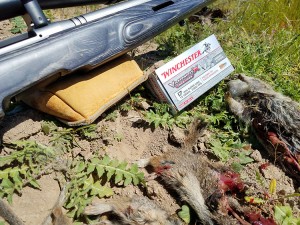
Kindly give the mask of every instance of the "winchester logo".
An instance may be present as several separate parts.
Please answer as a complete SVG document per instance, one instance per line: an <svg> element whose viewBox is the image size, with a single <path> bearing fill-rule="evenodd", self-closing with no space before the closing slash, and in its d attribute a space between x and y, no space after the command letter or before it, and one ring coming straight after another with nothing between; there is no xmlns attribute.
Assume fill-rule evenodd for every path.
<svg viewBox="0 0 300 225"><path fill-rule="evenodd" d="M175 73L182 68L193 62L195 60L202 55L201 51L199 50L197 50L197 51L185 58L179 62L175 65L163 72L162 75L165 79L169 77L170 76Z"/></svg>
<svg viewBox="0 0 300 225"><path fill-rule="evenodd" d="M168 84L170 86L173 88L178 88L180 87L187 82L192 79L193 79L195 74L199 71L201 70L199 68L197 64L196 66L192 67L190 71L191 72L186 73L185 75L181 77L177 80L175 80Z"/></svg>
<svg viewBox="0 0 300 225"><path fill-rule="evenodd" d="M191 64L197 59L205 53L210 53L211 49L211 43L207 42L205 42L202 46L193 53L189 55L188 56L166 70L161 73L161 75L163 79L167 79L173 75L174 74L178 72L184 67L189 66L187 65Z"/></svg>

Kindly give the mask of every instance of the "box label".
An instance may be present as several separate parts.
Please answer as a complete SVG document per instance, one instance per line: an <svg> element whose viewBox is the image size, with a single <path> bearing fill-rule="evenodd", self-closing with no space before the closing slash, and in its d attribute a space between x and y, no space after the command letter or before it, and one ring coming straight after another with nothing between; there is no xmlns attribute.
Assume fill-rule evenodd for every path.
<svg viewBox="0 0 300 225"><path fill-rule="evenodd" d="M177 110L181 110L228 75L234 70L230 62L223 51L215 36L212 35L194 46L155 71L157 75L158 79L162 86L168 94L173 103L177 108Z"/></svg>

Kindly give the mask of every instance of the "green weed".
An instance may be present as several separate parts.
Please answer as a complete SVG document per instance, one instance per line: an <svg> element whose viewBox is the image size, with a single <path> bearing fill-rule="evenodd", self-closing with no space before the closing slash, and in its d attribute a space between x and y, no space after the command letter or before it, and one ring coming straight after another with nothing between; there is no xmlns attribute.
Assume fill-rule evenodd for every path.
<svg viewBox="0 0 300 225"><path fill-rule="evenodd" d="M149 124L153 124L155 128L161 126L165 128L168 127L168 128L172 126L174 123L174 119L171 113L171 109L169 105L168 104L164 104L156 103L156 101L153 105L153 111L151 108L150 110L146 112L145 117Z"/></svg>
<svg viewBox="0 0 300 225"><path fill-rule="evenodd" d="M300 46L299 26L300 16L299 10L293 6L299 6L300 2L296 0L279 0L275 1L265 0L259 0L257 1L252 0L248 1L238 1L236 5L232 7L232 9L226 21L220 21L212 26L203 28L204 33L215 33L222 45L227 55L234 66L237 73L244 73L250 76L254 76L268 82L277 90L297 101L300 101L300 94L299 90L300 82L300 65L299 61L300 57L300 52L297 50ZM282 26L283 23L287 23L291 21L297 22L286 26ZM232 5L234 1L229 1ZM220 3L227 1L219 1Z"/></svg>
<svg viewBox="0 0 300 225"><path fill-rule="evenodd" d="M170 128L175 125L182 128L186 128L188 124L190 124L194 119L195 118L201 118L201 115L196 112L187 111L183 111L178 113L174 115L173 110L168 104L154 102L152 108L145 112L145 118L148 123L156 128L160 126L164 128Z"/></svg>
<svg viewBox="0 0 300 225"><path fill-rule="evenodd" d="M127 162L115 160L105 156L99 158L98 153L94 154L88 161L78 155L69 160L66 157L65 153L69 152L74 146L79 146L76 140L80 138L90 139L94 137L95 125L84 126L79 128L62 128L57 126L54 122L46 121L42 127L43 132L53 138L52 141L52 146L48 147L32 141L23 140L15 142L12 146L6 146L14 150L10 155L0 157L0 198L7 198L10 203L12 202L12 197L14 193L21 193L23 186L30 185L35 188L40 188L38 182L38 178L43 175L55 171L63 174L63 178L57 177L59 181L66 184L67 191L66 198L65 207L68 211L69 216L78 219L86 206L90 203L95 196L101 198L108 197L114 194L111 186L123 187L131 184L136 185L140 184L145 185L144 174L139 171L136 164L128 165ZM120 134L116 139L120 142L122 138Z"/></svg>
<svg viewBox="0 0 300 225"><path fill-rule="evenodd" d="M37 181L38 178L46 173L52 169L51 164L51 163L55 162L55 153L52 148L39 144L33 141L17 141L11 146L10 146L13 150L10 155L0 157L0 169L1 167L0 176L0 197L2 198L6 197L9 202L12 203L12 197L15 192L20 193L23 187L27 185L30 185L35 188L39 188Z"/></svg>
<svg viewBox="0 0 300 225"><path fill-rule="evenodd" d="M73 161L71 169L68 176L69 176L70 183L68 185L68 192L66 204L65 206L69 211L68 215L74 218L78 218L81 214L86 206L90 203L95 196L101 198L110 196L114 193L109 184L112 183L119 186L126 186L130 184L137 185L141 184L145 186L144 174L138 170L136 163L130 166L125 162L120 162L117 160L111 160L108 156L104 156L101 160L97 157L93 158L87 162L81 161Z"/></svg>
<svg viewBox="0 0 300 225"><path fill-rule="evenodd" d="M130 97L129 99L124 102L124 103L120 105L119 109L123 112L127 112L131 110L138 110L136 109L140 108L140 104L144 101L146 101L146 99L142 97L140 93L136 93L133 95L132 96L129 92Z"/></svg>
<svg viewBox="0 0 300 225"><path fill-rule="evenodd" d="M191 219L190 212L190 210L188 206L186 205L184 205L180 208L182 209L178 212L178 216L187 224L189 224Z"/></svg>
<svg viewBox="0 0 300 225"><path fill-rule="evenodd" d="M295 218L293 215L292 210L290 206L275 206L275 210L274 215L275 213L275 218L279 225L300 225L300 218Z"/></svg>
<svg viewBox="0 0 300 225"><path fill-rule="evenodd" d="M86 140L91 140L97 137L96 131L97 127L96 124L92 124L84 126L77 128L69 128L59 127L52 121L44 121L42 124L42 131L47 135L51 136L52 137L50 141L50 142L55 149L62 152L67 152L69 151L76 146L81 148L80 144L78 143L78 139L81 138L88 139Z"/></svg>
<svg viewBox="0 0 300 225"><path fill-rule="evenodd" d="M117 110L114 110L110 112L110 113L106 115L105 120L108 121L115 122L118 117L118 113Z"/></svg>
<svg viewBox="0 0 300 225"><path fill-rule="evenodd" d="M193 34L195 34L195 30L197 29L198 25L190 25L187 21L185 26L183 26L177 25L170 29L169 29L162 34L164 35L156 36L155 41L159 44L159 48L163 53L163 54L169 57L176 56L182 53L182 52L198 42L197 36Z"/></svg>
<svg viewBox="0 0 300 225"><path fill-rule="evenodd" d="M121 186L126 186L130 184L136 185L141 184L145 185L144 174L139 171L136 164L130 165L125 162L121 162L111 159L107 156L104 156L101 160L98 155L93 157L87 161L80 157L73 158L72 162L68 169L65 172L66 180L68 183L67 188L68 192L65 206L68 211L68 215L73 218L79 218L85 207L92 201L93 197L108 197L114 194L110 184ZM97 133L96 132L97 126L93 124L77 128L64 128L57 126L53 121L45 121L42 125L42 129L44 133L52 137L51 142L53 148L62 150L61 154L68 152L74 147L81 147L78 142L79 138L91 140L97 137ZM116 134L115 139L120 142L123 138L121 134Z"/></svg>
<svg viewBox="0 0 300 225"><path fill-rule="evenodd" d="M300 13L299 11L300 3L298 0L275 0L277 1L269 0L254 0L244 1L242 0L236 1L228 0L232 3L236 2L235 7L234 18L237 24L238 25L243 27L249 32L255 32L266 31L271 33L273 30L289 28L295 29L299 29Z"/></svg>

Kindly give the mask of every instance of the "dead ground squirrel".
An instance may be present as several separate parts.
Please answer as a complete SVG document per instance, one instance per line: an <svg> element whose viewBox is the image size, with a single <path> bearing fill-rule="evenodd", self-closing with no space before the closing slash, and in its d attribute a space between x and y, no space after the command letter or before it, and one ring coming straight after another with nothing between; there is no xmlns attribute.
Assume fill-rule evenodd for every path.
<svg viewBox="0 0 300 225"><path fill-rule="evenodd" d="M100 219L100 224L113 225L183 225L180 219L175 217L169 216L166 211L161 208L148 198L144 196L136 196L131 199L127 198L121 198L117 200L113 200L103 201L103 203L99 203L86 207L84 214L87 215L106 215L106 217Z"/></svg>
<svg viewBox="0 0 300 225"><path fill-rule="evenodd" d="M197 139L197 136L201 133L198 129L203 127L199 125L199 121L195 121L187 131L185 141L181 148L172 148L163 155L140 161L140 166L150 166L159 178L158 179L163 181L164 188L174 190L179 196L181 201L187 203L195 212L201 224L206 225L216 225L214 224L231 225L238 224L237 220L227 214L228 212L227 207L232 203L220 191L220 173L224 167L216 163L210 163L204 155L192 153L191 147ZM97 215L102 214L117 215L117 221L115 216L110 216L102 223L115 225L124 224L132 225L145 224L149 225L168 224L183 224L179 218L175 219L167 214L165 210L160 208L151 200L146 197L135 197L130 200L125 200L119 199L118 201L89 206L86 209L86 215ZM206 200L216 203L215 212L211 213L206 205ZM219 210L223 203L225 209L223 215Z"/></svg>
<svg viewBox="0 0 300 225"><path fill-rule="evenodd" d="M241 74L239 74L235 80L231 80L228 84L228 92L226 97L230 110L242 120L251 126L256 137L268 152L278 163L282 164L282 167L288 175L294 177L296 182L300 180L300 112L300 107L299 103L294 101L290 98L283 95L273 90L271 86L258 79Z"/></svg>
<svg viewBox="0 0 300 225"><path fill-rule="evenodd" d="M185 202L192 208L203 225L213 225L217 224L228 225L238 224L237 220L227 215L227 209L222 209L222 204L229 204L228 207L234 207L228 199L221 190L220 183L220 177L222 172L228 170L217 163L213 164L206 159L206 157L199 154L195 154L189 151L181 149L174 149L169 151L161 157L156 157L150 160L150 164L162 180L166 187L174 190L180 197L181 201ZM215 205L215 211L210 212L206 205L207 201ZM224 214L220 212L224 210Z"/></svg>

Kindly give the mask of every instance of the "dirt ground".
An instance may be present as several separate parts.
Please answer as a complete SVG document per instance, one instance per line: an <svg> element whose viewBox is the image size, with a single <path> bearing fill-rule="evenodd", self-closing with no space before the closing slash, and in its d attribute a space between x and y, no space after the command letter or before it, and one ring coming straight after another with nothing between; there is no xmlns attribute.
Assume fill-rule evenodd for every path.
<svg viewBox="0 0 300 225"><path fill-rule="evenodd" d="M179 148L170 138L175 133L177 128L172 129L154 128L150 126L141 118L141 113L137 110L130 110L127 114L123 114L115 108L117 113L114 121L105 121L105 114L96 120L97 128L97 137L91 141L83 140L79 140L79 145L84 148L76 148L72 149L73 154L68 158L80 153L87 160L94 153L98 150L100 155L106 154L113 158L133 163L141 159L162 155L170 149ZM26 224L41 224L51 211L57 200L60 192L60 187L55 173L44 175L38 180L42 190L38 190L27 186L22 191L21 195L15 194L13 198L12 209ZM299 192L299 187L295 186L292 179L285 175L280 168L273 164L272 160L268 158L265 153L250 148L254 162L248 164L241 170L241 177L247 188L247 195L252 196L262 196L269 186L272 179L276 179L277 183L276 196L279 197L282 193L289 194ZM50 117L31 108L24 107L22 110L16 111L4 117L0 123L0 134L1 142L7 145L12 142L18 140L34 140L45 145L49 145L50 137L42 132L41 123ZM175 214L180 208L181 202L160 183L159 179L149 179L147 183L148 189L148 196L170 214ZM138 48L135 52L138 57L139 63L142 68L146 68L159 59L145 53L154 52L157 46L153 43L150 42ZM207 144L207 140L211 135L208 131L204 131L202 136L197 139L193 145L193 151L199 154L210 155L211 151ZM129 185L125 188L114 188L115 194L113 198L117 199L121 196L125 196L146 195L139 187ZM299 198L287 198L280 201L291 206L295 217L300 217L300 203ZM0 40L12 35L10 31L11 25L7 20L0 22ZM264 182L257 183L257 172L260 166L267 162L269 162L269 166L261 172L261 178ZM2 146L0 152L1 156L9 154L11 149ZM256 210L264 206L249 206ZM184 131L179 128L178 139ZM271 216L269 209L264 209L264 212ZM147 178L148 171L142 169ZM211 162L214 163L216 159L210 158ZM234 159L224 165L230 165Z"/></svg>
<svg viewBox="0 0 300 225"><path fill-rule="evenodd" d="M133 163L141 159L162 155L170 149L175 148L170 139L170 134L175 131L159 128L153 129L144 123L139 124L133 123L133 118L141 117L138 111L129 111L127 115L118 114L115 121L106 121L101 117L95 122L98 126L97 133L98 137L92 141L80 140L79 145L85 149L76 148L72 149L73 154L80 154L88 159L94 151L100 150L100 155L106 154L115 159L122 160ZM14 195L13 202L11 206L15 213L23 220L25 224L41 224L51 211L57 200L60 192L60 189L56 174L52 173L41 177L38 181L42 190L33 189L32 187L25 187L22 191L21 195ZM45 145L49 145L49 137L42 132L41 127L42 120L47 120L49 117L32 109L26 109L22 111L5 117L0 124L0 132L3 142L6 144L16 140L34 140ZM252 157L256 161L245 166L241 172L241 177L247 188L248 196L261 196L268 188L272 179L276 179L277 183L277 193L295 193L295 187L291 178L287 177L282 170L271 163L264 171L262 176L263 184L259 184L256 179L258 168L270 160L261 156L259 151L253 151ZM154 201L171 215L176 213L180 208L180 201L165 188L159 181L159 179L150 179L147 183L148 189L148 194ZM125 188L115 188L114 200L124 196L129 197L146 194L138 187L129 185ZM195 144L200 152L211 152L205 147L209 132L204 132L204 135L199 138ZM291 205L296 216L300 216L300 201L296 198L282 200L287 204ZM12 150L5 148L1 150L1 155L5 155ZM148 176L148 172L142 169L146 176ZM204 146L204 150L199 148ZM178 135L180 138L180 131Z"/></svg>

